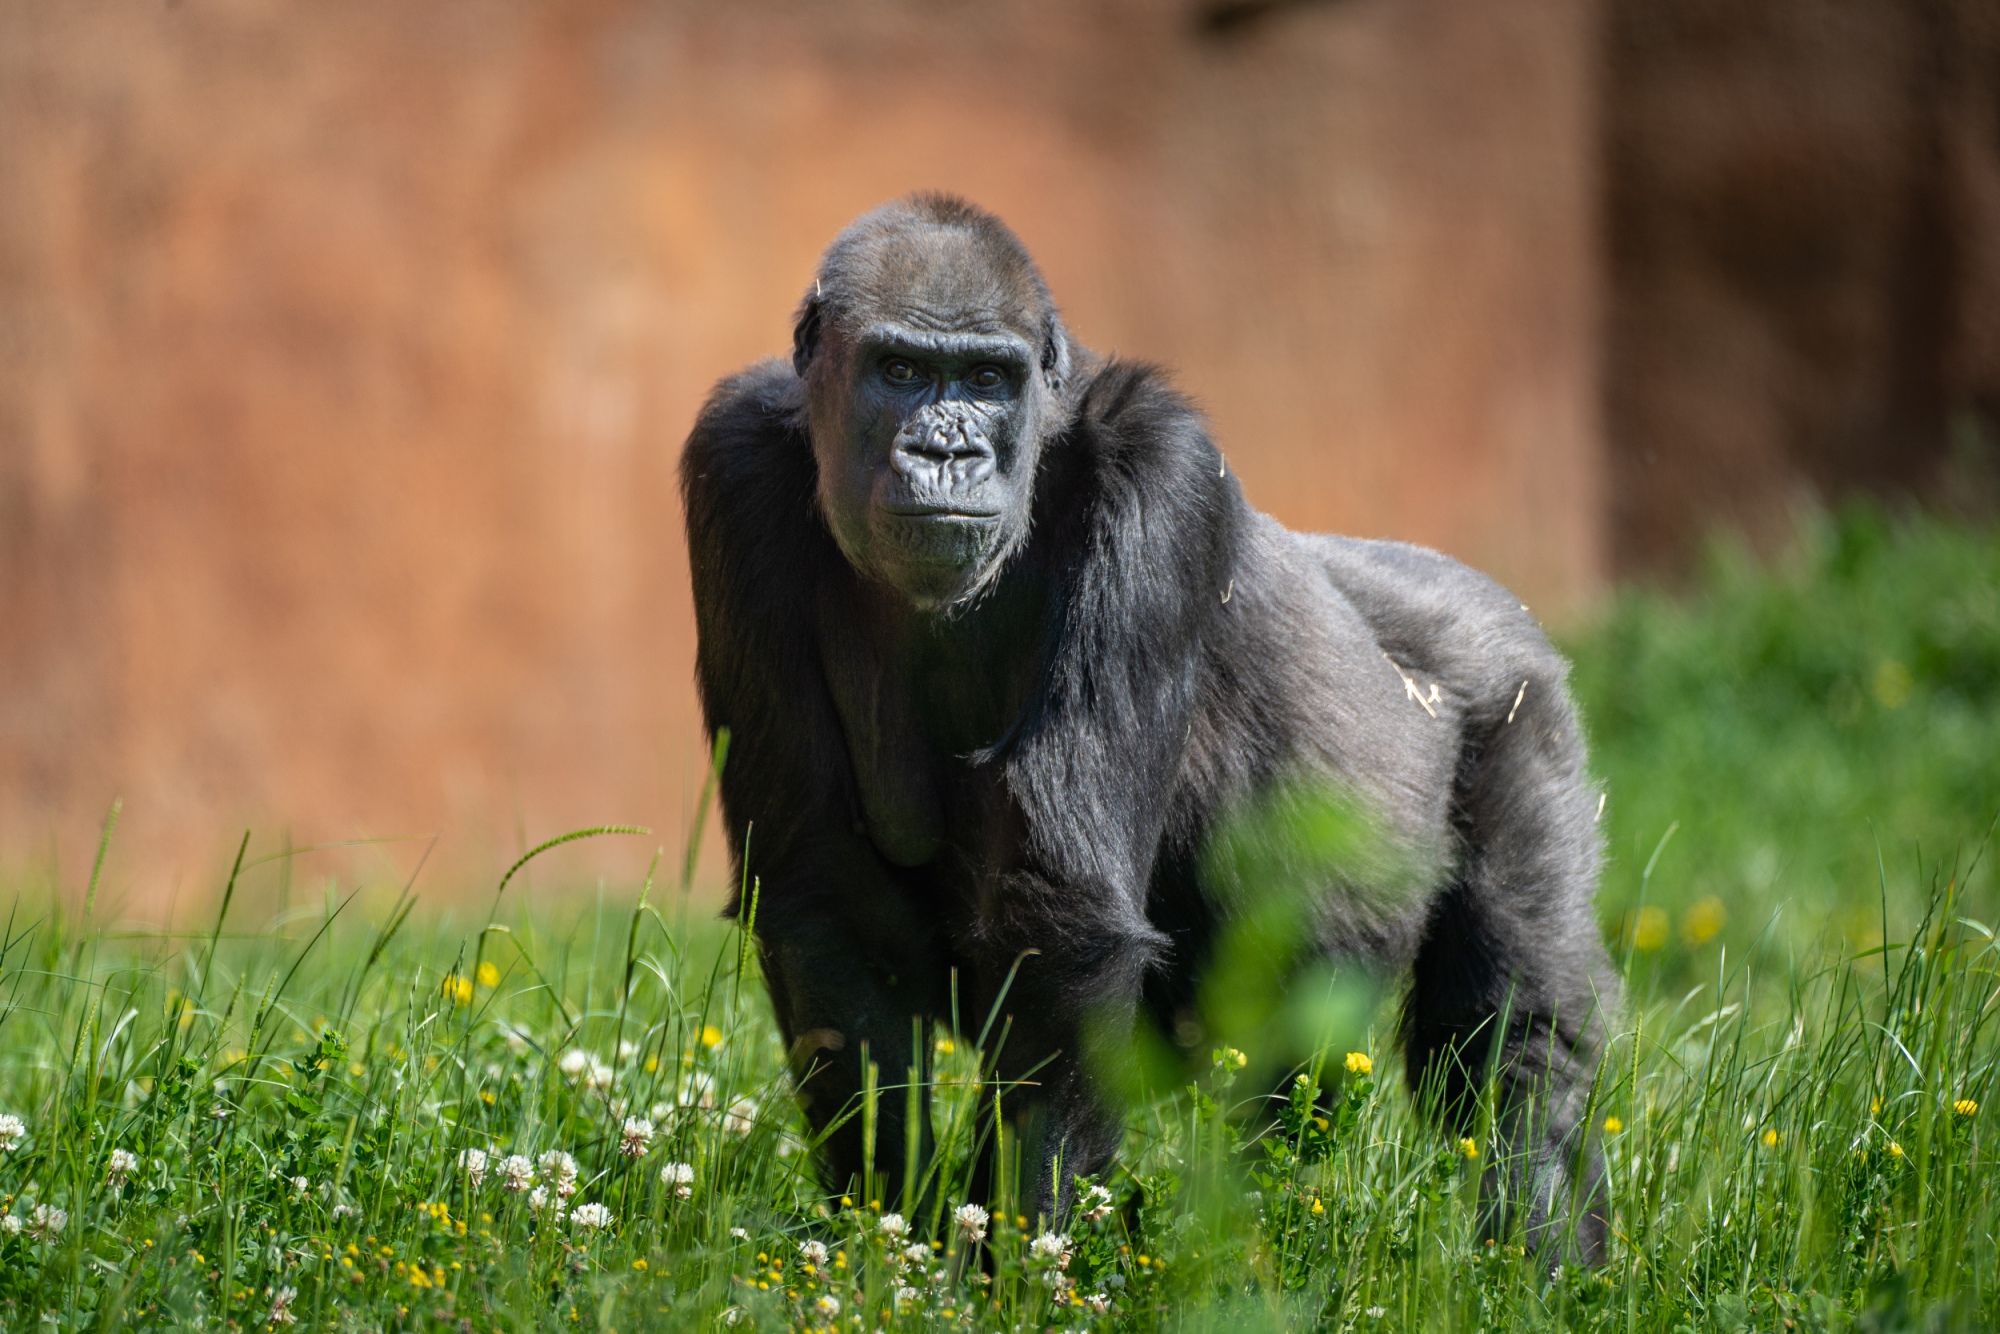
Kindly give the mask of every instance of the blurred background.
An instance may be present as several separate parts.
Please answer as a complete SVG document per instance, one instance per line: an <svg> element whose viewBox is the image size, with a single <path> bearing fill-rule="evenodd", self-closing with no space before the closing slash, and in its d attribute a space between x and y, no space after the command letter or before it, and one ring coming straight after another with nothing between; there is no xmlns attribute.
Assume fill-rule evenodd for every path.
<svg viewBox="0 0 2000 1334"><path fill-rule="evenodd" d="M1680 914L1653 924L1700 945L1686 911L1784 871L1767 829L1825 815L1867 838L1891 747L1949 734L1964 761L1915 787L1952 838L1993 800L2000 569L1985 538L2000 434L2000 11L1988 0L1017 0L624 0L281 3L276 0L23 0L0 8L0 862L80 882L105 808L123 797L115 879L138 910L212 877L248 823L264 842L349 839L440 834L437 866L484 874L527 843L581 824L631 820L678 846L704 769L675 464L694 411L717 376L785 348L819 248L854 214L917 187L957 190L1006 217L1040 259L1077 335L1099 349L1169 363L1204 408L1253 502L1292 525L1423 541L1494 572L1569 638L1612 791L1615 929L1643 933L1636 876L1667 825L1727 813L1682 875ZM1770 758L1757 727L1781 717L1816 736L1793 806L1743 807ZM1778 661L1790 693L1727 692ZM642 843L574 863L628 873ZM1863 587L1880 628L1826 588ZM1716 745L1735 757L1738 788L1714 780Z"/></svg>

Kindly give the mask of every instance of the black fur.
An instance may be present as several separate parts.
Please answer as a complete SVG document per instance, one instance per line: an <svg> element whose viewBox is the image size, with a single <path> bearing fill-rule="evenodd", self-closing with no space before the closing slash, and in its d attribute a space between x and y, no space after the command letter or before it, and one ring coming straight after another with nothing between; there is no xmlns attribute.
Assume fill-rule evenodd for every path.
<svg viewBox="0 0 2000 1334"><path fill-rule="evenodd" d="M1120 1125L1079 1062L1080 1026L1093 1016L1177 1018L1228 910L1197 874L1206 837L1238 805L1303 772L1340 782L1380 817L1419 875L1415 894L1329 885L1317 920L1321 950L1409 976L1404 1041L1412 1086L1429 1085L1454 1133L1470 1130L1482 1077L1496 1076L1500 1132L1517 1166L1499 1180L1545 1242L1574 1217L1577 1251L1601 1252L1595 1166L1579 1116L1614 986L1590 909L1599 855L1584 754L1560 659L1520 602L1484 577L1434 552L1401 544L1291 533L1249 508L1191 406L1151 367L1098 360L1071 343L1027 254L998 221L955 200L925 196L871 213L837 240L801 312L791 365L770 360L718 385L692 433L681 465L699 630L699 680L708 725L734 734L722 787L728 826L761 888L756 925L774 1003L816 1128L836 1120L860 1089L863 1046L894 1082L911 1057L911 1017L945 1018L955 968L962 1015L981 1017L1015 964L1001 1076L1035 1072L1037 1098L1019 1098L1045 1211L1060 1211L1069 1175L1101 1169L1117 1146ZM873 448L899 456L941 399L879 410L861 332L885 321L922 330L995 329L1034 349L1030 379L988 416L1000 461L1028 478L965 580L914 606L901 581L826 474ZM903 1098L883 1099L876 1161L894 1182L901 1172ZM832 1184L844 1185L862 1164L858 1118L828 1139ZM924 456L941 470L973 454Z"/></svg>

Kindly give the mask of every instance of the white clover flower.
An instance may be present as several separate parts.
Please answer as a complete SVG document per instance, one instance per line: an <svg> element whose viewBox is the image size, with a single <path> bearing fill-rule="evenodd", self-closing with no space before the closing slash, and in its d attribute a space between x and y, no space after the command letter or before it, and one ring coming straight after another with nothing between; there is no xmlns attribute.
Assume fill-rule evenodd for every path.
<svg viewBox="0 0 2000 1334"><path fill-rule="evenodd" d="M610 1227L613 1222L613 1216L608 1207L600 1203L586 1203L576 1208L570 1215L570 1222L576 1228L588 1231L593 1231Z"/></svg>
<svg viewBox="0 0 2000 1334"><path fill-rule="evenodd" d="M630 1059L638 1050L635 1043L629 1040L621 1040L618 1044L617 1050L618 1058L621 1062Z"/></svg>
<svg viewBox="0 0 2000 1334"><path fill-rule="evenodd" d="M614 1073L611 1067L599 1061L593 1060L584 1076L583 1082L585 1089L593 1091L601 1091L609 1088L614 1080Z"/></svg>
<svg viewBox="0 0 2000 1334"><path fill-rule="evenodd" d="M816 1240L809 1240L799 1244L798 1248L802 1259L817 1267L823 1267L828 1261L828 1249L823 1242Z"/></svg>
<svg viewBox="0 0 2000 1334"><path fill-rule="evenodd" d="M663 1123L671 1117L675 1109L674 1104L668 1101L656 1101L648 1108L648 1117L656 1123Z"/></svg>
<svg viewBox="0 0 2000 1334"><path fill-rule="evenodd" d="M660 1172L660 1179L663 1184L673 1189L674 1196L679 1199L687 1199L691 1197L695 1171L692 1165L684 1162L667 1163Z"/></svg>
<svg viewBox="0 0 2000 1334"><path fill-rule="evenodd" d="M758 1110L756 1103L748 1098L740 1098L731 1103L724 1115L723 1126L725 1132L737 1136L747 1136L755 1127Z"/></svg>
<svg viewBox="0 0 2000 1334"><path fill-rule="evenodd" d="M1379 1320L1386 1316L1387 1312L1386 1308L1378 1305L1366 1308L1364 1313L1370 1320Z"/></svg>
<svg viewBox="0 0 2000 1334"><path fill-rule="evenodd" d="M883 1235L893 1241L900 1241L909 1233L909 1226L905 1218L900 1213L886 1213L881 1216L877 1225Z"/></svg>
<svg viewBox="0 0 2000 1334"><path fill-rule="evenodd" d="M333 1206L331 1214L336 1221L348 1218L358 1218L361 1212L356 1205L345 1203L341 1203Z"/></svg>
<svg viewBox="0 0 2000 1334"><path fill-rule="evenodd" d="M108 1183L114 1187L120 1186L124 1181L138 1166L138 1160L135 1155L124 1149L112 1149L107 1159L106 1174Z"/></svg>
<svg viewBox="0 0 2000 1334"><path fill-rule="evenodd" d="M1055 1264L1057 1268L1066 1267L1070 1257L1069 1252L1071 1240L1067 1235L1045 1232L1032 1240L1030 1247L1030 1257L1039 1262Z"/></svg>
<svg viewBox="0 0 2000 1334"><path fill-rule="evenodd" d="M551 1150L542 1154L539 1160L539 1166L543 1174L552 1182L555 1194L560 1198L566 1199L575 1192L578 1169L575 1159L565 1151Z"/></svg>
<svg viewBox="0 0 2000 1334"><path fill-rule="evenodd" d="M291 1302L297 1297L297 1291L294 1287L287 1286L278 1289L273 1296L273 1304L265 1322L276 1325L286 1325L296 1322L296 1317L289 1309Z"/></svg>
<svg viewBox="0 0 2000 1334"><path fill-rule="evenodd" d="M643 1157L647 1151L654 1134L654 1125L650 1120L638 1117L630 1117L623 1122L620 1154L634 1158Z"/></svg>
<svg viewBox="0 0 2000 1334"><path fill-rule="evenodd" d="M308 1194L310 1183L307 1177L301 1175L290 1178L289 1183L297 1195L302 1196Z"/></svg>
<svg viewBox="0 0 2000 1334"><path fill-rule="evenodd" d="M0 1114L0 1152L12 1152L27 1133L27 1126L21 1117L11 1114Z"/></svg>
<svg viewBox="0 0 2000 1334"><path fill-rule="evenodd" d="M1101 1315L1109 1312L1111 1305L1111 1299L1107 1294L1100 1292L1086 1296L1084 1300L1089 1309L1095 1314Z"/></svg>
<svg viewBox="0 0 2000 1334"><path fill-rule="evenodd" d="M483 1150L476 1148L466 1148L459 1156L459 1165L474 1189L481 1187L488 1167L488 1156Z"/></svg>
<svg viewBox="0 0 2000 1334"><path fill-rule="evenodd" d="M525 1155L513 1153L502 1160L498 1169L505 1189L517 1193L528 1189L533 1185L535 1175L532 1160Z"/></svg>
<svg viewBox="0 0 2000 1334"><path fill-rule="evenodd" d="M829 1318L838 1315L841 1309L841 1304L837 1297L830 1294L823 1294L814 1301L814 1308L818 1313Z"/></svg>
<svg viewBox="0 0 2000 1334"><path fill-rule="evenodd" d="M558 1067L562 1074L574 1081L584 1075L591 1066L596 1063L593 1055L581 1049L573 1048L563 1053L558 1062Z"/></svg>
<svg viewBox="0 0 2000 1334"><path fill-rule="evenodd" d="M745 1241L749 1240L749 1234L747 1230L739 1226L729 1228L730 1236L735 1239Z"/></svg>
<svg viewBox="0 0 2000 1334"><path fill-rule="evenodd" d="M912 1242L902 1250L902 1259L909 1264L921 1265L929 1259L930 1253L929 1249L923 1242Z"/></svg>
<svg viewBox="0 0 2000 1334"><path fill-rule="evenodd" d="M548 1206L550 1198L549 1193L545 1187L537 1186L530 1191L528 1198L528 1206L530 1210L537 1213L541 1212Z"/></svg>
<svg viewBox="0 0 2000 1334"><path fill-rule="evenodd" d="M897 1307L916 1300L922 1296L917 1288L905 1285L897 1288L894 1295L894 1301Z"/></svg>
<svg viewBox="0 0 2000 1334"><path fill-rule="evenodd" d="M1083 1216L1086 1221L1092 1223L1100 1222L1111 1214L1113 1197L1110 1191L1101 1185L1093 1183L1086 1188L1079 1203L1083 1209Z"/></svg>
<svg viewBox="0 0 2000 1334"><path fill-rule="evenodd" d="M511 1027L503 1026L501 1031L505 1044L511 1053L517 1055L525 1053L530 1045L527 1036L523 1033Z"/></svg>
<svg viewBox="0 0 2000 1334"><path fill-rule="evenodd" d="M687 1107L713 1108L715 1104L714 1083L712 1078L705 1073L695 1072L689 1076L677 1096L680 1106Z"/></svg>
<svg viewBox="0 0 2000 1334"><path fill-rule="evenodd" d="M0 1232L4 1232L8 1236L17 1236L23 1231L23 1220L17 1215L10 1213L0 1217Z"/></svg>
<svg viewBox="0 0 2000 1334"><path fill-rule="evenodd" d="M46 1204L36 1205L29 1221L30 1232L39 1240L52 1240L66 1228L69 1216L66 1211Z"/></svg>
<svg viewBox="0 0 2000 1334"><path fill-rule="evenodd" d="M957 1227L969 1242L977 1243L986 1237L989 1214L985 1208L973 1203L968 1203L960 1206L954 1211L953 1218Z"/></svg>

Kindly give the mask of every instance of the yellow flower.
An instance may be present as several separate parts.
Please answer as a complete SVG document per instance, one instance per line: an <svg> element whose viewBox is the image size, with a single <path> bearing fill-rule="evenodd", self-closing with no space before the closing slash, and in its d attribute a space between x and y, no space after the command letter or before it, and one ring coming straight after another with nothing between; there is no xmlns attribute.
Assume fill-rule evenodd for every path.
<svg viewBox="0 0 2000 1334"><path fill-rule="evenodd" d="M1359 1075L1369 1075L1372 1071L1372 1058L1364 1052L1348 1052L1345 1058L1345 1066L1349 1073Z"/></svg>
<svg viewBox="0 0 2000 1334"><path fill-rule="evenodd" d="M441 994L459 1004L467 1004L471 999L474 991L472 980L456 973L445 975L440 986Z"/></svg>
<svg viewBox="0 0 2000 1334"><path fill-rule="evenodd" d="M1654 905L1646 905L1640 909L1632 920L1630 928L1631 946L1641 952L1653 952L1661 948L1666 942L1668 934L1668 918L1664 910Z"/></svg>
<svg viewBox="0 0 2000 1334"><path fill-rule="evenodd" d="M1872 1116L1880 1113L1882 1106L1882 1100L1878 1097L1871 1100L1870 1107L1870 1115Z"/></svg>
<svg viewBox="0 0 2000 1334"><path fill-rule="evenodd" d="M489 988L497 987L500 980L500 973L496 965L489 961L479 963L476 976L479 985Z"/></svg>
<svg viewBox="0 0 2000 1334"><path fill-rule="evenodd" d="M955 1054L955 1044L951 1038L941 1036L936 1039L935 1049L938 1054L945 1055Z"/></svg>
<svg viewBox="0 0 2000 1334"><path fill-rule="evenodd" d="M1688 909L1682 920L1682 939L1691 947L1701 946L1718 935L1728 919L1724 902L1717 896L1709 895L1699 900Z"/></svg>
<svg viewBox="0 0 2000 1334"><path fill-rule="evenodd" d="M632 1261L632 1269L643 1272L647 1270L648 1266L647 1262L643 1257Z"/></svg>
<svg viewBox="0 0 2000 1334"><path fill-rule="evenodd" d="M1779 1136L1774 1127L1766 1130L1760 1139L1766 1148L1775 1148L1779 1141Z"/></svg>
<svg viewBox="0 0 2000 1334"><path fill-rule="evenodd" d="M1605 1133L1614 1135L1620 1133L1623 1129L1623 1122L1619 1117L1612 1115L1605 1118L1603 1125Z"/></svg>
<svg viewBox="0 0 2000 1334"><path fill-rule="evenodd" d="M1892 1140L1888 1144L1888 1150L1892 1156L1901 1159L1904 1155L1904 1151L1898 1142Z"/></svg>
<svg viewBox="0 0 2000 1334"><path fill-rule="evenodd" d="M1979 1105L1974 1099L1964 1098L1953 1103L1953 1112L1962 1117L1969 1117L1975 1115L1979 1109Z"/></svg>
<svg viewBox="0 0 2000 1334"><path fill-rule="evenodd" d="M723 1038L722 1030L713 1025L705 1025L701 1031L700 1040L703 1046L713 1048L720 1044Z"/></svg>
<svg viewBox="0 0 2000 1334"><path fill-rule="evenodd" d="M1463 1138L1459 1141L1458 1149L1461 1154L1468 1159L1478 1159L1480 1152L1479 1146L1473 1138Z"/></svg>
<svg viewBox="0 0 2000 1334"><path fill-rule="evenodd" d="M1218 1069L1242 1069L1247 1063L1247 1056L1239 1050L1232 1047L1224 1047L1214 1052L1214 1062Z"/></svg>
<svg viewBox="0 0 2000 1334"><path fill-rule="evenodd" d="M1323 1203L1317 1196L1312 1202L1310 1212L1316 1216L1323 1215L1325 1211Z"/></svg>
<svg viewBox="0 0 2000 1334"><path fill-rule="evenodd" d="M1880 665L1873 681L1873 692L1881 705L1888 710L1899 710L1910 698L1914 683L1910 670L1899 662L1890 659Z"/></svg>
<svg viewBox="0 0 2000 1334"><path fill-rule="evenodd" d="M648 1073L655 1073L658 1069L659 1061L657 1056L649 1056L644 1064L644 1070Z"/></svg>

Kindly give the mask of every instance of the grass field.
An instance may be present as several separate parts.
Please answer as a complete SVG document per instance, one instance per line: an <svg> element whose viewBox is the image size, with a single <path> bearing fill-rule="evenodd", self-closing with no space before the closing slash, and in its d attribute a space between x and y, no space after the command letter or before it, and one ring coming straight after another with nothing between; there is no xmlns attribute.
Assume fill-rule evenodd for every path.
<svg viewBox="0 0 2000 1334"><path fill-rule="evenodd" d="M518 887L502 887L491 916L435 913L388 888L273 917L255 902L257 845L208 929L187 937L126 935L94 923L96 907L23 896L0 941L0 1320L17 1329L639 1330L652 1328L1023 1329L1973 1329L2000 1326L2000 1191L1992 1156L1999 977L1992 875L1975 857L2000 799L2000 542L1962 529L1859 512L1829 520L1773 571L1721 554L1700 589L1679 600L1631 593L1569 641L1609 797L1604 927L1632 989L1593 1100L1610 1171L1614 1244L1605 1268L1556 1270L1478 1229L1477 1182L1497 1151L1484 1135L1452 1142L1419 1122L1397 1082L1386 1007L1361 1016L1253 1118L1260 1052L1220 1048L1186 1086L1139 1103L1119 1165L1059 1227L998 1198L984 1220L959 1208L976 1101L1008 1093L981 1081L974 1034L926 1034L939 1150L927 1193L913 1200L824 1198L814 1180L762 990L742 935L692 910L680 874L573 899L570 916L517 913ZM881 1053L878 1099L909 1097L909 1055Z"/></svg>

